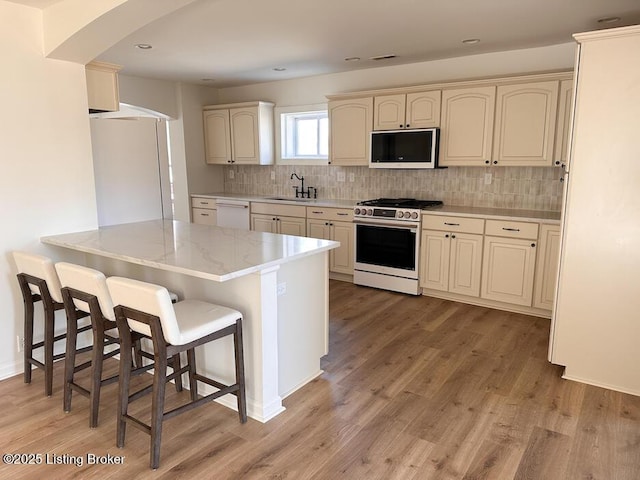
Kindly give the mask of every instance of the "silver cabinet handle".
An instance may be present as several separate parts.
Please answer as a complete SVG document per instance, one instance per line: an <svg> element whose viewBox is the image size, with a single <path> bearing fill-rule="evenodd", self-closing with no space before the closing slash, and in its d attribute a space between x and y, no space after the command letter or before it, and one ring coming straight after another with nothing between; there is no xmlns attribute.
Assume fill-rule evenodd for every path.
<svg viewBox="0 0 640 480"><path fill-rule="evenodd" d="M444 222L445 225L452 226L458 226L461 224L457 223L454 223Z"/></svg>
<svg viewBox="0 0 640 480"><path fill-rule="evenodd" d="M340 212L336 214L339 216L347 216L350 214L344 213L340 213Z"/></svg>
<svg viewBox="0 0 640 480"><path fill-rule="evenodd" d="M508 231L512 231L519 232L520 230L521 229L513 228L502 227L502 230Z"/></svg>
<svg viewBox="0 0 640 480"><path fill-rule="evenodd" d="M325 212L321 211L312 211L313 214L322 214Z"/></svg>

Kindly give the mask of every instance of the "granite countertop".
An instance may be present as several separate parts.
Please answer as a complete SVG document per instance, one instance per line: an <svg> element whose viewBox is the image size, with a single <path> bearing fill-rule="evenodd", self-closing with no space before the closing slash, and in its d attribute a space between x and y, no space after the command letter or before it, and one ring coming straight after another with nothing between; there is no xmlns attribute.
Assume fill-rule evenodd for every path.
<svg viewBox="0 0 640 480"><path fill-rule="evenodd" d="M517 209L442 205L437 207L431 207L423 210L423 214L433 214L482 218L493 217L500 220L519 221L528 221L553 224L560 224L561 212ZM214 193L192 194L192 196L221 199L225 198L253 202L258 202L330 207L343 208L352 208L361 200L339 199L300 199L272 196L274 197L266 197L255 195Z"/></svg>
<svg viewBox="0 0 640 480"><path fill-rule="evenodd" d="M41 237L43 243L169 271L220 282L243 276L298 259L338 247L340 242L310 238L200 225L172 220L154 220L110 226L88 231Z"/></svg>

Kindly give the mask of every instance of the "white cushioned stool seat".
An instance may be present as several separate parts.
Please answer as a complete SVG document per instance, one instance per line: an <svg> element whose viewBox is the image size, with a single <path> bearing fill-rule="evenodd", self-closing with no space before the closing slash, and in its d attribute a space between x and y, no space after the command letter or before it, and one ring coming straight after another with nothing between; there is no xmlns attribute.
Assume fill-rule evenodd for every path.
<svg viewBox="0 0 640 480"><path fill-rule="evenodd" d="M19 273L25 273L42 279L46 281L51 297L55 302L62 303L61 288L60 282L54 266L53 261L49 258L41 255L19 251L14 251L13 256ZM30 285L31 292L37 295L41 293L36 286Z"/></svg>

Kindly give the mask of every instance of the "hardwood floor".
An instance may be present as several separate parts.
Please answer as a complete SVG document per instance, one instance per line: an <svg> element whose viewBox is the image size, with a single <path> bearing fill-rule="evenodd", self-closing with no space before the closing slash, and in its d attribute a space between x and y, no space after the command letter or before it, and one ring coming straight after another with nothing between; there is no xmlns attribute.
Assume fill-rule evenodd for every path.
<svg viewBox="0 0 640 480"><path fill-rule="evenodd" d="M252 420L241 426L234 412L213 403L165 422L160 470L149 471L149 436L129 427L125 449L115 447L115 411L117 386L104 387L98 429L88 429L88 399L74 394L71 414L62 412L62 362L56 365L53 397L43 397L42 371L35 371L32 385L22 384L22 375L0 382L0 452L9 453L57 454L61 464L25 465L0 465L0 478L165 479L399 479L406 480L439 479L579 479L628 480L640 478L640 398L560 379L562 368L547 363L548 320L426 297L414 297L332 281L330 287L330 354L323 359L324 374L285 400L286 411L265 425ZM87 454L124 456L124 465L87 465ZM168 408L189 397L168 388ZM149 409L147 398L138 401L138 409ZM81 467L68 463L79 456L85 462ZM107 367L115 372L117 361L109 360Z"/></svg>

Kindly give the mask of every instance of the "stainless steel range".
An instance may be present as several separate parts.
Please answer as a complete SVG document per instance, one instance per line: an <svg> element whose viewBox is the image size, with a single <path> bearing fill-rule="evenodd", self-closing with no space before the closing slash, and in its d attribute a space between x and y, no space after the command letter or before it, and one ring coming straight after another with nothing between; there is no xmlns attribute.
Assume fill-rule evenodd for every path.
<svg viewBox="0 0 640 480"><path fill-rule="evenodd" d="M381 198L360 202L354 209L355 249L354 284L368 286L416 295L420 293L418 282L420 239L421 209L441 205L442 201L421 200L401 198L397 199Z"/></svg>

